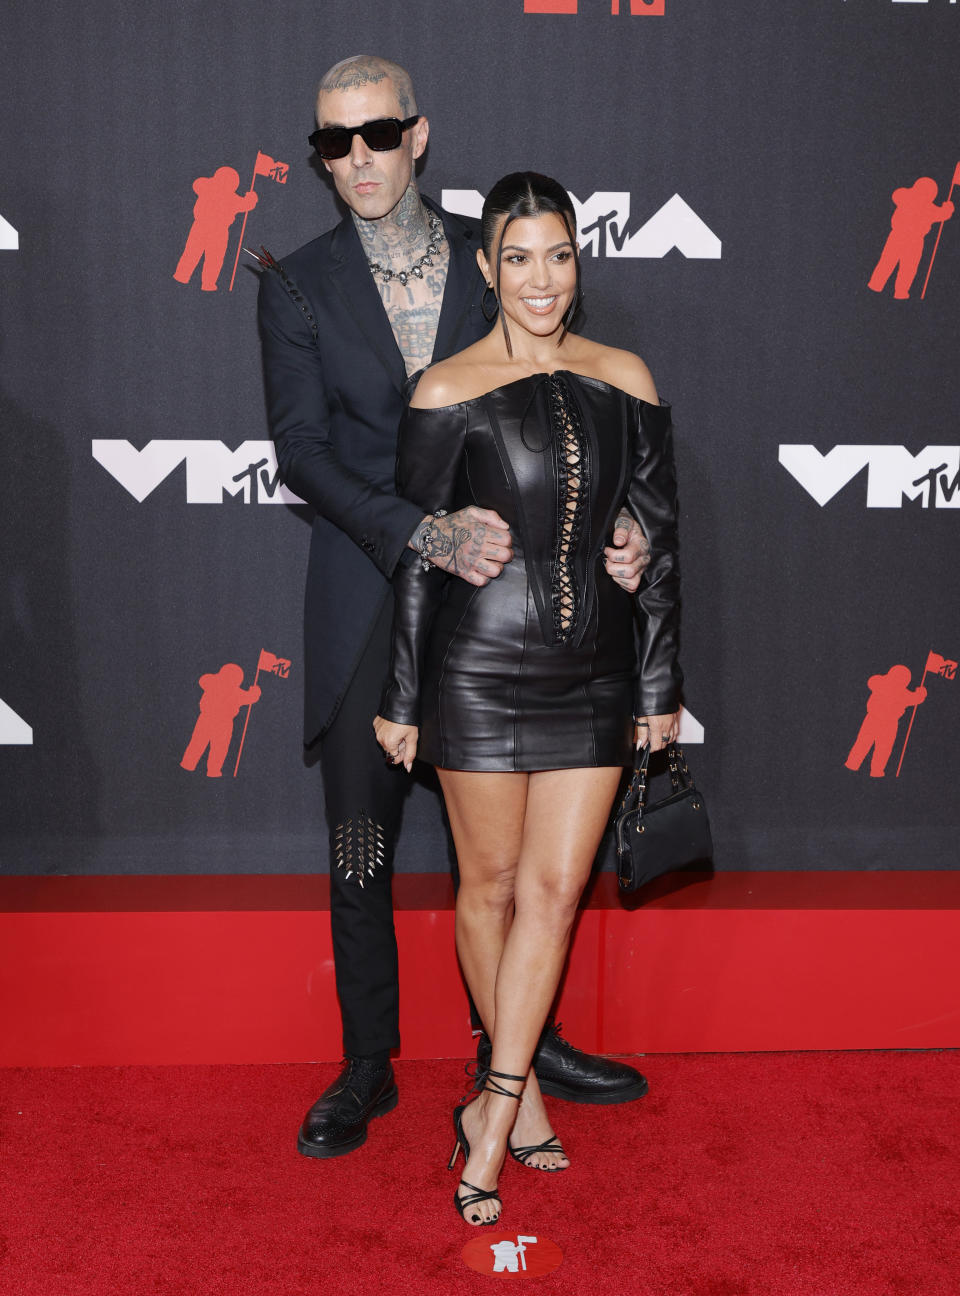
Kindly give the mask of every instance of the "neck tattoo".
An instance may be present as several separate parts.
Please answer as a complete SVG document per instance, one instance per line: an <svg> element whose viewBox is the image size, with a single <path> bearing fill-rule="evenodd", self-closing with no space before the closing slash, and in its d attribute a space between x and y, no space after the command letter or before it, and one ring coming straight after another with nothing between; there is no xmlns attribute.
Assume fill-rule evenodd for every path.
<svg viewBox="0 0 960 1296"><path fill-rule="evenodd" d="M433 210L426 208L425 212L429 226L429 239L425 252L409 266L403 269L396 271L378 261L367 258L368 267L374 275L380 275L383 283L397 281L405 287L411 277L423 280L423 266L433 267L432 257L438 254L445 238L441 220Z"/></svg>

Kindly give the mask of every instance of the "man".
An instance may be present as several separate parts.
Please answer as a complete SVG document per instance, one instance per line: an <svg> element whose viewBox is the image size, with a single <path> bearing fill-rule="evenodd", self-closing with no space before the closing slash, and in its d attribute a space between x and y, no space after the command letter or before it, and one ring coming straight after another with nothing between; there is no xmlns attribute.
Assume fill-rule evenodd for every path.
<svg viewBox="0 0 960 1296"><path fill-rule="evenodd" d="M366 1141L368 1120L391 1110L398 1102L389 1051L399 1046L397 960L391 896L391 867L405 785L401 772L385 765L371 730L389 657L392 614L390 579L398 561L428 561L479 587L496 578L513 555L509 528L495 512L471 507L446 517L429 516L394 493L395 442L408 375L467 346L491 326L481 310L483 281L476 267L477 230L418 193L414 168L428 141L428 121L418 111L409 75L381 57L357 56L335 65L319 84L314 144L349 214L335 228L278 263L267 257L258 301L268 413L284 484L315 508L305 606L306 743L319 742L330 843L332 936L346 1059L342 1073L308 1112L297 1141L300 1152L320 1158L345 1154ZM578 1101L619 1103L646 1092L645 1078L629 1067L580 1053L548 1026L534 1062L543 1091ZM624 517L606 554L607 569L625 588L634 588L647 561L645 540L636 525Z"/></svg>

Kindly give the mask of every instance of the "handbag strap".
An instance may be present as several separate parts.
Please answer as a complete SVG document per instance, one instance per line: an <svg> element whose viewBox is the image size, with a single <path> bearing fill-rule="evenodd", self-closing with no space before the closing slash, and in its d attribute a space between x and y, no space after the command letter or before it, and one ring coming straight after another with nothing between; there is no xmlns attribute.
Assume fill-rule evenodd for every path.
<svg viewBox="0 0 960 1296"><path fill-rule="evenodd" d="M617 818L631 811L638 810L642 816L647 800L648 776L650 753L649 743L641 747L635 747L632 778L617 813ZM666 754L673 791L677 792L687 788L693 789L695 785L681 748L674 742L669 744L663 749Z"/></svg>

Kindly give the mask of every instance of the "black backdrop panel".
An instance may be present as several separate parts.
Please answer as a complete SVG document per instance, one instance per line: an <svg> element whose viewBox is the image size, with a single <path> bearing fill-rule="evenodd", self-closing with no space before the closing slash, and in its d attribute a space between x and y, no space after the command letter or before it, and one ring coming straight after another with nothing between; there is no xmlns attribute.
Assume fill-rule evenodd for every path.
<svg viewBox="0 0 960 1296"><path fill-rule="evenodd" d="M243 216L223 212L259 175L243 238L283 255L331 225L340 213L307 148L315 83L331 62L367 49L409 66L433 129L420 186L455 205L511 169L534 168L556 175L581 203L587 332L642 353L675 410L682 498L687 704L704 735L688 752L711 805L719 869L956 868L960 628L955 570L959 521L956 330L960 282L960 217L936 221L960 159L951 95L960 35L960 5L899 0L665 0L663 6L580 0L577 13L524 12L524 0L341 0L135 6L100 0L12 0L4 21L0 269L0 418L3 424L0 727L3 868L12 873L304 872L327 867L319 772L301 754L301 611L308 515L277 492L263 409L255 315L256 273L242 256L230 290ZM229 744L221 779L179 765L198 719L201 675L230 712L229 663L251 684L262 651L291 663L261 677L234 778L246 710L211 723ZM398 867L418 871L448 867L437 797L425 782L410 798ZM193 225L194 181L221 173L197 231L216 292L174 278ZM907 300L867 287L898 213L891 258L922 254ZM872 699L864 745L893 745L889 759L845 768ZM932 653L924 703L904 711ZM219 276L215 243L227 234Z"/></svg>

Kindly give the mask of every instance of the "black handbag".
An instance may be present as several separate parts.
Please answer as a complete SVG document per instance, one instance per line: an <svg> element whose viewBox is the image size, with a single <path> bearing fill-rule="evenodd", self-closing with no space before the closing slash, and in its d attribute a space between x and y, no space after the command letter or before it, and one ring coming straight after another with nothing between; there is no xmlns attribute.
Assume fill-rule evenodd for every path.
<svg viewBox="0 0 960 1296"><path fill-rule="evenodd" d="M615 821L618 856L618 881L621 890L631 892L658 876L694 862L711 860L713 851L711 832L706 808L702 795L695 786L681 749L671 742L665 750L672 786L671 793L659 801L647 804L648 771L650 752L648 746L637 750L631 782L618 811Z"/></svg>

